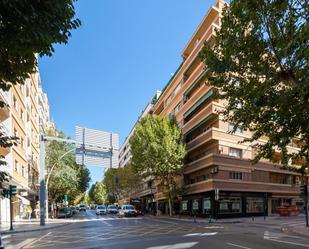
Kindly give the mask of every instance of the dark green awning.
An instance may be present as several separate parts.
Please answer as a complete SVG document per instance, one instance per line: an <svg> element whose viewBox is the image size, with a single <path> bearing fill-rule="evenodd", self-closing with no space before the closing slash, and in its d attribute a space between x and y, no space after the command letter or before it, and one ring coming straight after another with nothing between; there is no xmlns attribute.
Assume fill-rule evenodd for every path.
<svg viewBox="0 0 309 249"><path fill-rule="evenodd" d="M198 83L202 80L206 78L206 72L203 72L195 81L186 91L184 94L185 97Z"/></svg>
<svg viewBox="0 0 309 249"><path fill-rule="evenodd" d="M186 136L190 135L190 134L199 128L203 125L208 121L212 119L214 116L213 114L210 114L198 124L187 132L185 135Z"/></svg>
<svg viewBox="0 0 309 249"><path fill-rule="evenodd" d="M189 115L199 106L210 97L212 96L213 92L212 88L211 90L210 90L201 98L185 113L183 117L184 119Z"/></svg>

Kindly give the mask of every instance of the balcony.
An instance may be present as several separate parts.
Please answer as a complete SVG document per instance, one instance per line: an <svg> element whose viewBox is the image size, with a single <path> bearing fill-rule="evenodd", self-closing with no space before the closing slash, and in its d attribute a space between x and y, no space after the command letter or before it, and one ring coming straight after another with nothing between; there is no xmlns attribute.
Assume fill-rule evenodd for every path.
<svg viewBox="0 0 309 249"><path fill-rule="evenodd" d="M9 131L3 123L1 123L0 126L0 133L5 136L10 136L10 132ZM6 156L9 152L10 154L10 147L0 147L0 155L2 156Z"/></svg>
<svg viewBox="0 0 309 249"><path fill-rule="evenodd" d="M214 102L210 102L205 108L201 110L197 113L189 120L187 122L183 127L183 134L185 134L189 132L201 122L208 116L211 114L217 115L218 110L221 108L218 103Z"/></svg>

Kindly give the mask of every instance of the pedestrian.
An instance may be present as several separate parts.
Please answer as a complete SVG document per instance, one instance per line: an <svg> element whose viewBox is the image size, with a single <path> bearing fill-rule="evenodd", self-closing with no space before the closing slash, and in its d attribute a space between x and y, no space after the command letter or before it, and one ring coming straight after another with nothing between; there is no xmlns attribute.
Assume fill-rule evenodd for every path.
<svg viewBox="0 0 309 249"><path fill-rule="evenodd" d="M26 208L26 212L29 220L31 219L32 213L32 208L33 207L29 206Z"/></svg>

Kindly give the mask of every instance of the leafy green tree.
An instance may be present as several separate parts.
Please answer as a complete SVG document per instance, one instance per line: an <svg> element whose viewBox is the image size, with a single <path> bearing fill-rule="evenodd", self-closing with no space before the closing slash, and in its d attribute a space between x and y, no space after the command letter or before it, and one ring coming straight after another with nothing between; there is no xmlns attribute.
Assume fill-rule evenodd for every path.
<svg viewBox="0 0 309 249"><path fill-rule="evenodd" d="M102 182L96 182L96 183L92 185L90 189L88 194L90 199L93 203L100 204L107 204L108 200L108 199L105 186L104 185Z"/></svg>
<svg viewBox="0 0 309 249"><path fill-rule="evenodd" d="M133 167L138 174L143 177L152 176L159 184L159 185L164 187L166 196L168 200L170 215L172 214L172 206L171 204L174 198L175 191L178 187L176 177L182 173L183 165L183 161L186 154L185 146L181 130L178 126L174 118L170 119L167 117L160 118L162 117L148 115L139 122L130 141L132 157L131 161Z"/></svg>
<svg viewBox="0 0 309 249"><path fill-rule="evenodd" d="M59 159L63 155L72 149L72 146L66 144L61 142L53 141L47 144L46 149L46 161L47 173L51 172L48 186L49 197L52 201L57 202L61 201L64 195L66 194L69 196L69 200L72 201L80 195L80 194L85 192L89 186L90 176L89 170L84 166L76 164L75 159L75 155L69 153L60 160ZM65 137L64 133L60 132L59 137L63 138ZM51 171L52 167L54 171Z"/></svg>
<svg viewBox="0 0 309 249"><path fill-rule="evenodd" d="M308 14L308 0L290 0L274 1L258 0L254 1L248 0L232 0L229 5L224 8L221 28L217 30L216 43L213 47L207 43L200 54L206 65L205 71L209 84L218 89L217 97L227 100L226 108L223 112L226 121L233 123L237 127L251 131L253 136L245 141L253 142L265 135L269 140L264 144L255 142L254 147L258 153L255 162L262 158L273 159L274 148L280 148L283 166L288 166L289 159L296 159L305 158L303 169L309 165L309 69L308 62L309 56L308 35L309 31ZM298 145L301 149L299 153L289 153L287 147L296 136L299 140Z"/></svg>
<svg viewBox="0 0 309 249"><path fill-rule="evenodd" d="M44 55L51 56L54 51L53 44L58 43L67 43L71 34L71 30L76 29L81 24L79 19L74 19L75 14L74 5L75 0L2 0L0 3L0 90L8 91L12 85L24 83L25 79L29 78L29 75L37 70L37 55L42 56ZM1 130L0 133L0 147L10 147L14 138L7 135ZM0 170L0 184L7 179L7 174ZM0 108L6 107L6 103L0 100ZM6 164L1 155L0 160L0 166Z"/></svg>
<svg viewBox="0 0 309 249"><path fill-rule="evenodd" d="M103 183L105 185L107 194L108 195L109 203L113 203L123 198L131 195L131 194L135 189L140 181L140 177L137 175L135 173L130 165L127 166L123 168L111 168L106 171L104 176Z"/></svg>

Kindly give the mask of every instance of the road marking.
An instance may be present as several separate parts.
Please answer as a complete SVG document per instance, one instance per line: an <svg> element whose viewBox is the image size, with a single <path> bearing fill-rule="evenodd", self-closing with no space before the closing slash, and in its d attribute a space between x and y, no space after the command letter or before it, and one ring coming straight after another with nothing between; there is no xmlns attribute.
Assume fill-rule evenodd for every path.
<svg viewBox="0 0 309 249"><path fill-rule="evenodd" d="M147 249L186 249L191 248L197 244L199 242L183 242L185 243L180 243L169 245L155 246L145 248Z"/></svg>
<svg viewBox="0 0 309 249"><path fill-rule="evenodd" d="M231 243L226 243L229 245L240 248L247 249L253 249L245 246L243 246Z"/></svg>
<svg viewBox="0 0 309 249"><path fill-rule="evenodd" d="M203 227L206 229L224 229L224 227L222 226L211 226L207 227Z"/></svg>
<svg viewBox="0 0 309 249"><path fill-rule="evenodd" d="M217 234L217 232L213 232L211 233L193 233L184 235L183 237L187 237L200 236L200 237L205 236L212 236Z"/></svg>
<svg viewBox="0 0 309 249"><path fill-rule="evenodd" d="M288 241L284 241L277 239L273 239L271 238L267 240L271 241L275 241L276 242L290 244L300 246L309 248L309 245L298 243Z"/></svg>
<svg viewBox="0 0 309 249"><path fill-rule="evenodd" d="M35 239L31 239L33 240L29 243L23 246L23 247L27 247L26 248L34 244L34 242L38 242L44 238L49 236L52 232L48 232L48 233L44 235L38 239L37 240Z"/></svg>
<svg viewBox="0 0 309 249"><path fill-rule="evenodd" d="M33 242L36 240L34 239L26 239L25 241L21 242L16 245L9 245L4 248L9 249L20 249L25 247L26 246L30 245L32 241Z"/></svg>

